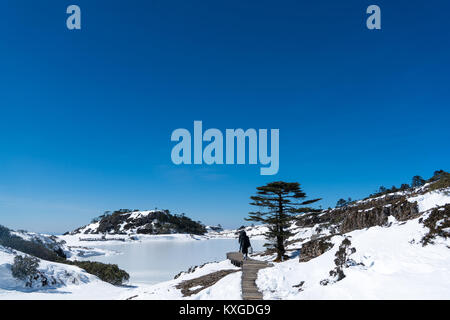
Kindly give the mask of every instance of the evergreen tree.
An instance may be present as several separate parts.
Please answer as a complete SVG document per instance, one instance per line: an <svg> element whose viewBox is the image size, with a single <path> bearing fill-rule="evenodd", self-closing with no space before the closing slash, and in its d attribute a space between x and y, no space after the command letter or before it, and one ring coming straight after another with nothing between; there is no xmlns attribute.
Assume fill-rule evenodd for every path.
<svg viewBox="0 0 450 320"><path fill-rule="evenodd" d="M420 176L415 175L412 179L411 187L416 188L424 185L426 181Z"/></svg>
<svg viewBox="0 0 450 320"><path fill-rule="evenodd" d="M313 210L304 206L315 202L322 199L316 199L304 201L299 200L306 198L306 194L302 190L299 183L291 183L280 181L269 183L265 186L257 187L257 195L250 198L254 201L249 204L259 207L265 211L250 212L247 221L253 221L267 224L269 231L265 233L266 239L272 241L264 246L274 248L277 254L276 261L282 261L285 257L285 242L292 234L288 229L291 223L296 219L296 215Z"/></svg>
<svg viewBox="0 0 450 320"><path fill-rule="evenodd" d="M443 170L436 170L434 173L432 178L430 179L433 181L438 180L445 174L447 173Z"/></svg>
<svg viewBox="0 0 450 320"><path fill-rule="evenodd" d="M410 188L411 187L407 184L402 184L400 188L400 190L404 191Z"/></svg>
<svg viewBox="0 0 450 320"><path fill-rule="evenodd" d="M347 203L348 202L344 199L342 198L338 200L336 204L336 207L340 208L345 206Z"/></svg>

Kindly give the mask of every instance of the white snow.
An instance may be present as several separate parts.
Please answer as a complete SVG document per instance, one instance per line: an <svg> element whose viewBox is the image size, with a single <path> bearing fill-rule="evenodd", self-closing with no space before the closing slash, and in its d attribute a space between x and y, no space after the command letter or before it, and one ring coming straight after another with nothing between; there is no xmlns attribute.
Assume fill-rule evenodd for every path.
<svg viewBox="0 0 450 320"><path fill-rule="evenodd" d="M419 207L419 212L424 212L428 210L438 206L442 206L450 202L450 188L448 188L443 190L433 191L420 195L414 197L408 198L408 202L417 202Z"/></svg>
<svg viewBox="0 0 450 320"><path fill-rule="evenodd" d="M134 219L148 216L151 213L158 212L155 210L148 210L146 211L140 211L132 212L130 216L129 215L129 219Z"/></svg>
<svg viewBox="0 0 450 320"><path fill-rule="evenodd" d="M238 300L242 299L241 292L241 280L242 272L236 272L231 274L230 274L220 280L214 285L200 292L192 297L193 299L198 300Z"/></svg>
<svg viewBox="0 0 450 320"><path fill-rule="evenodd" d="M176 285L183 281L200 277L221 270L239 270L227 260L215 263L210 263L198 268L193 273L183 273L179 278L153 285L144 285L130 291L124 293L118 298L123 299L127 299L131 297L135 300L160 300L183 299L193 300L204 299L220 300L229 299L241 299L241 273L240 271L227 275L212 286L205 289L196 294L187 297L183 297L180 290L176 289Z"/></svg>
<svg viewBox="0 0 450 320"><path fill-rule="evenodd" d="M351 246L356 248L356 252L350 257L358 263L362 262L365 266L354 266L344 269L346 276L343 280L326 286L320 285L320 281L329 278L329 271L335 267L334 261L336 251L344 237L336 236L331 239L335 245L331 250L318 257L307 262L301 263L296 259L281 263L271 268L261 270L258 275L257 284L264 294L264 299L450 299L450 253L448 247L450 240L444 241L436 245L423 247L419 242L426 230L416 219L403 224L397 223L390 227L373 227L366 230L360 230L349 233ZM298 285L301 281L305 281L302 292L293 285ZM414 239L416 243L409 243Z"/></svg>

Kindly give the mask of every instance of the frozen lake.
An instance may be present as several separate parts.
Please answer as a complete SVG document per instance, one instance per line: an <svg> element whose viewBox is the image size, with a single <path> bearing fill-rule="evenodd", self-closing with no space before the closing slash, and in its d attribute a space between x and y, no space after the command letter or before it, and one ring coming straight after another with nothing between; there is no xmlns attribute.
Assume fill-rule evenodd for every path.
<svg viewBox="0 0 450 320"><path fill-rule="evenodd" d="M225 260L227 252L239 250L238 239L221 239L199 240L182 241L174 239L164 240L159 239L135 243L128 243L108 245L96 245L95 247L121 252L121 254L106 256L89 257L87 260L116 264L130 274L130 284L141 283L152 284L173 279L173 277L181 271L186 271L189 267L199 265L208 262ZM251 240L254 251L259 251L263 249L264 240Z"/></svg>

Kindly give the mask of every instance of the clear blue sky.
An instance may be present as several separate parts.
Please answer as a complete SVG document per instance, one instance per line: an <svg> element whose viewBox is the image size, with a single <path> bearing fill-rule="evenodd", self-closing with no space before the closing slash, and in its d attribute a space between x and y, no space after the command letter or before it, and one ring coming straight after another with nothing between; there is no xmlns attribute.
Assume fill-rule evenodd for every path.
<svg viewBox="0 0 450 320"><path fill-rule="evenodd" d="M448 15L449 1L283 1L167 1L84 1L1 1L0 11L0 225L43 232L63 232L85 224L105 210L124 208L166 208L209 224L219 223L228 227L240 226L250 208L248 202L256 187L274 180L299 181L309 196L323 198L322 207L333 206L340 197L360 198L380 187L408 183L415 173L428 178L436 169L449 170L450 35ZM192 129L193 120L201 120L206 128L280 128L280 172L275 176L259 176L259 166L176 166L171 163L171 132L178 127ZM380 5L382 12L382 31L369 31L365 26L365 10L370 3ZM78 4L82 11L82 31L68 31L65 25L66 6Z"/></svg>

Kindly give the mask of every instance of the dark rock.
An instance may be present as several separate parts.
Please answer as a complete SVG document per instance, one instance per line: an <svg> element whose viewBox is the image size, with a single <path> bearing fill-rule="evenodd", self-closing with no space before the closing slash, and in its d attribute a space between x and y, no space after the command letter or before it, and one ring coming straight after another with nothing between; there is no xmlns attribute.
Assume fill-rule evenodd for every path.
<svg viewBox="0 0 450 320"><path fill-rule="evenodd" d="M306 262L312 259L321 255L332 248L333 244L328 240L333 236L328 236L326 237L325 237L309 241L303 244L300 251L300 255L299 262Z"/></svg>
<svg viewBox="0 0 450 320"><path fill-rule="evenodd" d="M196 278L184 281L176 285L176 288L181 290L184 297L190 296L199 292L213 285L221 279L226 276L232 273L239 271L240 270L222 270L215 272Z"/></svg>
<svg viewBox="0 0 450 320"><path fill-rule="evenodd" d="M295 285L293 285L294 288L298 288L299 293L300 292L304 290L303 287L303 286L305 283L305 281L301 281L299 284Z"/></svg>
<svg viewBox="0 0 450 320"><path fill-rule="evenodd" d="M445 205L445 206L433 209L429 216L423 221L424 226L426 226L429 230L422 239L421 242L425 247L428 244L433 244L433 240L437 237L441 237L445 239L450 238L450 232L447 230L450 230L450 204Z"/></svg>
<svg viewBox="0 0 450 320"><path fill-rule="evenodd" d="M389 208L383 207L376 207L369 211L351 210L346 211L345 217L340 227L340 232L345 233L360 229L363 229L375 226L379 226L386 225L388 220L389 212L390 212Z"/></svg>

